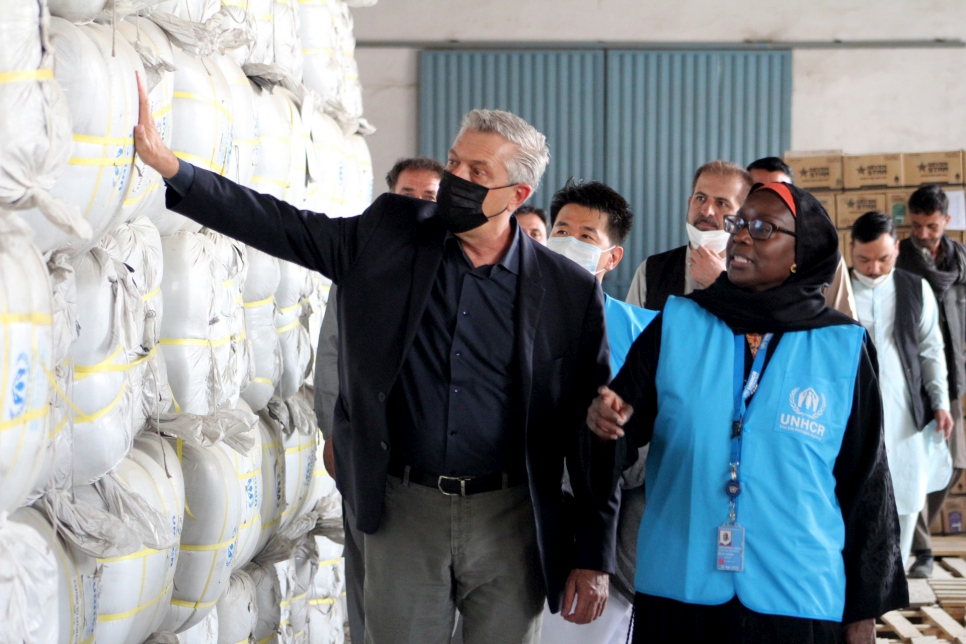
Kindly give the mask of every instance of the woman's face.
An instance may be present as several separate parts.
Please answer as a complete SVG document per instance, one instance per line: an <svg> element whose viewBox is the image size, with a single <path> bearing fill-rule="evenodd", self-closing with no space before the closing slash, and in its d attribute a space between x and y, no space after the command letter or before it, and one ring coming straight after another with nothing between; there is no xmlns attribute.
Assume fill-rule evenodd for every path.
<svg viewBox="0 0 966 644"><path fill-rule="evenodd" d="M727 272L729 280L738 287L754 292L760 292L782 285L791 274L791 268L795 262L796 237L774 229L769 239L761 240L752 239L747 228L743 228L730 238L727 248ZM796 220L780 198L769 190L761 190L750 194L738 212L737 217L749 222L761 220L790 231L796 232Z"/></svg>

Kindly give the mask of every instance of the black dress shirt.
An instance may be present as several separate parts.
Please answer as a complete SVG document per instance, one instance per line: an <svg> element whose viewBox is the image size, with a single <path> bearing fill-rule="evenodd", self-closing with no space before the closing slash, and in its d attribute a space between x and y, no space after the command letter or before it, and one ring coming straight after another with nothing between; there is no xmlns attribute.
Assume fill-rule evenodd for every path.
<svg viewBox="0 0 966 644"><path fill-rule="evenodd" d="M512 243L500 262L474 268L456 237L448 233L444 240L444 252L428 302L390 400L390 424L394 462L425 472L454 476L475 476L523 471L525 450L515 378L517 282L520 270L520 238L523 233L512 218Z"/></svg>

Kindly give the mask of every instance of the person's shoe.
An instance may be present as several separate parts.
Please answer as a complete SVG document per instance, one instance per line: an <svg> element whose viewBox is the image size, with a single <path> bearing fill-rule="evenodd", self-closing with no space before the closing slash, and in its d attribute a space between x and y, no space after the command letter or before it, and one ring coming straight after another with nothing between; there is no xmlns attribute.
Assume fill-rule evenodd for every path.
<svg viewBox="0 0 966 644"><path fill-rule="evenodd" d="M928 551L917 553L916 559L907 574L907 578L920 579L927 579L931 577L934 565L934 559L932 553Z"/></svg>

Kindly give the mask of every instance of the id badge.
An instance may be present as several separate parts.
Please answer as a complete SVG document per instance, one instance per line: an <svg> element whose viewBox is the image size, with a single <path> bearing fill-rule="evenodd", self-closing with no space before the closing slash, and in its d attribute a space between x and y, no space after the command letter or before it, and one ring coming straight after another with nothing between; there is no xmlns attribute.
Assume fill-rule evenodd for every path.
<svg viewBox="0 0 966 644"><path fill-rule="evenodd" d="M718 571L735 572L743 572L744 562L744 529L736 524L725 524L717 528L717 546L716 567Z"/></svg>

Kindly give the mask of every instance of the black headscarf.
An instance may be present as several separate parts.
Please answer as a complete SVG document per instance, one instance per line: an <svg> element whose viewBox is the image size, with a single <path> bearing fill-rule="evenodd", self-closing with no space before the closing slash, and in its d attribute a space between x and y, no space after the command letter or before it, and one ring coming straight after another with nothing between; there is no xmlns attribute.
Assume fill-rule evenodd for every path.
<svg viewBox="0 0 966 644"><path fill-rule="evenodd" d="M759 190L768 190L780 198L796 218L795 272L780 286L758 293L742 289L732 283L725 272L707 289L697 290L688 296L705 309L723 321L736 333L774 333L806 330L836 325L857 324L853 319L826 306L824 290L833 278L840 261L837 232L823 206L808 192L789 184L758 184L752 190L752 194Z"/></svg>

